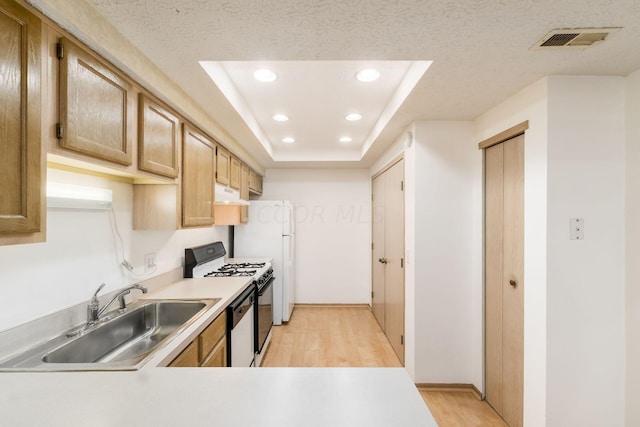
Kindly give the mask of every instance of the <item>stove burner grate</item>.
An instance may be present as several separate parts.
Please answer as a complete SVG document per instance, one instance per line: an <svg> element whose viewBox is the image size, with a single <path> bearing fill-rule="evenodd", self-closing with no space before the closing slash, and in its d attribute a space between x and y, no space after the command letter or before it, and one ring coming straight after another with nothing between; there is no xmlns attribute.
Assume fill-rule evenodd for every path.
<svg viewBox="0 0 640 427"><path fill-rule="evenodd" d="M222 267L218 270L214 271L208 273L203 276L206 277L246 277L255 275L257 270L241 270L233 268L226 268Z"/></svg>

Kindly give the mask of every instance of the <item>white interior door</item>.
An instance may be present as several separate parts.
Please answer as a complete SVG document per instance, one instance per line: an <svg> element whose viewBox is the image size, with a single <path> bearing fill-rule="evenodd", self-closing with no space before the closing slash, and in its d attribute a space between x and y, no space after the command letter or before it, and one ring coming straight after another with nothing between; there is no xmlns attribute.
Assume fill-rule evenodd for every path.
<svg viewBox="0 0 640 427"><path fill-rule="evenodd" d="M385 294L384 289L384 273L385 269L383 264L384 252L384 212L385 178L384 174L374 178L372 185L372 311L380 326L384 329L384 324L385 320L384 315Z"/></svg>
<svg viewBox="0 0 640 427"><path fill-rule="evenodd" d="M384 266L385 300L385 332L390 343L402 364L404 364L405 294L404 275L404 162L400 161L385 172L386 178L385 202L384 243L385 262Z"/></svg>

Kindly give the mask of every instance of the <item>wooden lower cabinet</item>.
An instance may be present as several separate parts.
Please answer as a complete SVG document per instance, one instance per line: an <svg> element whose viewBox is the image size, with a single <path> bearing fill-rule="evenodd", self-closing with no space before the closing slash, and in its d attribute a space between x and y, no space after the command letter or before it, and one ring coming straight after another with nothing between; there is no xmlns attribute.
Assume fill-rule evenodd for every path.
<svg viewBox="0 0 640 427"><path fill-rule="evenodd" d="M169 365L169 367L195 367L199 366L198 355L198 350L197 343L198 342L194 341L182 351Z"/></svg>
<svg viewBox="0 0 640 427"><path fill-rule="evenodd" d="M226 346L226 311L221 314L195 339L191 343L188 347L169 364L169 367L227 367Z"/></svg>
<svg viewBox="0 0 640 427"><path fill-rule="evenodd" d="M221 339L220 341L207 357L205 360L203 360L200 366L205 367L227 367L226 347L226 339Z"/></svg>

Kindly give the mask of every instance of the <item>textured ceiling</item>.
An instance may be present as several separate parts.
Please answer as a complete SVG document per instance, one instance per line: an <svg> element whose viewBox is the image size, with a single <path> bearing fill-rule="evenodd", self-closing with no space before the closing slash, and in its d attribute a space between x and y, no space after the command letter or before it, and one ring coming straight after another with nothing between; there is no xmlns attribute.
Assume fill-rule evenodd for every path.
<svg viewBox="0 0 640 427"><path fill-rule="evenodd" d="M300 166L289 162L275 164L254 135L202 69L197 61L294 60L434 60L433 64L382 132L361 162L350 162L350 166L369 166L412 120L471 120L540 77L552 74L625 75L640 68L640 0L475 0L471 1L365 0L338 1L300 0L86 0L91 2L117 29L162 69L266 167ZM583 50L557 51L533 51L528 49L551 29L574 27L624 27L602 44Z"/></svg>

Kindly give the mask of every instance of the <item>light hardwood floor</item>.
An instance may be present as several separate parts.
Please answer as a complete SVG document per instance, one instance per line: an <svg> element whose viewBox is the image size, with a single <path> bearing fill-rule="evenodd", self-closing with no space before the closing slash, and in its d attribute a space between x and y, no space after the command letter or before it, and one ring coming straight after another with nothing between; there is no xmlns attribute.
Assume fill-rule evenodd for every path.
<svg viewBox="0 0 640 427"><path fill-rule="evenodd" d="M262 363L262 367L401 367L401 365L368 306L304 306L296 306L289 324L273 327L272 339ZM422 389L420 393L440 427L500 427L507 426L486 402L479 400L471 391L430 390Z"/></svg>
<svg viewBox="0 0 640 427"><path fill-rule="evenodd" d="M273 327L271 343L261 366L272 367L400 367L400 363L372 314L368 306L296 306L291 319L286 325Z"/></svg>

